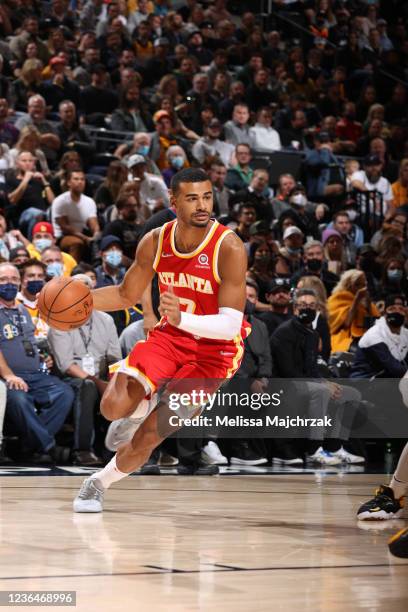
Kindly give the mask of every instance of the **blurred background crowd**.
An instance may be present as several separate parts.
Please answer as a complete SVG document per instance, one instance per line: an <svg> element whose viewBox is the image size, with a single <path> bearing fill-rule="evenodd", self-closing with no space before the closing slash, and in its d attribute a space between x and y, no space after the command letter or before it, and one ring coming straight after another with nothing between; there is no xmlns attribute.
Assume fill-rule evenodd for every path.
<svg viewBox="0 0 408 612"><path fill-rule="evenodd" d="M395 0L154 0L3 0L0 5L0 373L3 383L0 396L0 462L29 461L42 464L71 461L79 465L97 465L110 457L103 443L106 425L97 408L106 384L108 365L125 355L158 321L158 295L155 281L141 304L115 314L95 313L85 329L67 333L52 331L38 318L35 296L46 280L59 275L77 275L92 288L121 283L143 234L176 217L167 193L172 176L183 167L200 166L207 170L214 188L214 216L243 239L248 255L246 316L254 325L238 377L251 379L253 390L267 389L269 378L402 378L407 370L408 335L405 324L408 277L408 4ZM327 444L323 430L306 441L267 442L199 440L170 441L145 468L155 474L161 465L181 464L202 474L219 464L260 465L270 461L291 466L308 461L319 464L362 463L368 458L364 444L349 441L350 428L345 427ZM351 387L322 382L302 389L314 415L325 413L330 402L352 415L362 398Z"/></svg>

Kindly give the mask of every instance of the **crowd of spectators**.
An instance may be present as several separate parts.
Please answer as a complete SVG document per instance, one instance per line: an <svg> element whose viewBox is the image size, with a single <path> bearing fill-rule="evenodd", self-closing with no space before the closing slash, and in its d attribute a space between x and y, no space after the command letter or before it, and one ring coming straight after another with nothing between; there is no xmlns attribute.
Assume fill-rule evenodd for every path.
<svg viewBox="0 0 408 612"><path fill-rule="evenodd" d="M46 280L59 275L77 275L92 288L121 283L142 235L176 216L169 204L168 188L174 173L187 166L205 167L214 186L214 216L242 239L248 252L247 317L255 321L254 335L246 340L246 357L238 375L255 379L255 389L264 388L269 377L330 377L330 363L340 354L352 355L348 373L353 378L400 377L406 369L405 314L408 284L408 8L395 0L278 0L269 3L223 0L4 0L0 7L0 257L0 377L0 462L9 461L1 436L19 436L20 444L8 446L12 456L45 463L69 458L79 465L96 465L107 457L102 440L107 426L97 409L107 380L107 367L157 323L157 283L141 305L110 315L95 312L86 329L64 334L48 329L39 318L34 297ZM287 464L304 460L297 444L252 445L243 440L227 453L233 464L259 464L271 457ZM361 460L347 445L347 432L338 432L338 446L324 446L324 432L306 443L306 455L318 464ZM333 401L340 410L361 400L350 387L321 382L306 389L312 410L324 386L324 406ZM207 464L227 462L215 440L184 447L183 460ZM177 449L166 446L159 452L159 463L176 463ZM39 399L38 388L51 390Z"/></svg>

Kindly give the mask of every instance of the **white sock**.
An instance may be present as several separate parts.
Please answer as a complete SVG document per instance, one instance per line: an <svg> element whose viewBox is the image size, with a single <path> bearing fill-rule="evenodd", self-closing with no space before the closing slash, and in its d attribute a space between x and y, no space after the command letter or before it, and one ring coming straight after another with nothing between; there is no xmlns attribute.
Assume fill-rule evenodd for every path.
<svg viewBox="0 0 408 612"><path fill-rule="evenodd" d="M102 470L91 475L91 478L99 480L105 489L109 488L113 483L118 481L128 476L130 474L122 472L117 468L116 463L116 454L110 461Z"/></svg>
<svg viewBox="0 0 408 612"><path fill-rule="evenodd" d="M394 497L399 500L401 497L405 496L408 488L408 483L402 482L396 479L394 474L391 480L390 485L394 493Z"/></svg>

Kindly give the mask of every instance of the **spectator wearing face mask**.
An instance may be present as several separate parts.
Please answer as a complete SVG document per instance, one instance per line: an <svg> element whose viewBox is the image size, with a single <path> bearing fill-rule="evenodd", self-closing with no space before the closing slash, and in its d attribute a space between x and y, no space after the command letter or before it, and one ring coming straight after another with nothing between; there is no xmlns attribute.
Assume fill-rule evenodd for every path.
<svg viewBox="0 0 408 612"><path fill-rule="evenodd" d="M97 280L97 288L121 284L125 274L125 269L122 264L123 254L123 249L120 241L118 237L113 235L106 235L101 239L100 249L102 257L102 264L95 268Z"/></svg>
<svg viewBox="0 0 408 612"><path fill-rule="evenodd" d="M39 222L33 227L32 242L26 245L27 250L31 258L41 259L41 255L44 250L52 246L56 246L54 231L51 223L45 222ZM72 269L78 264L73 257L67 253L61 251L63 264L63 275L67 277L70 276Z"/></svg>
<svg viewBox="0 0 408 612"><path fill-rule="evenodd" d="M303 248L304 252L303 259L303 265L291 278L291 285L293 286L297 285L299 278L306 276L315 276L321 280L325 288L328 296L332 291L339 281L339 277L327 269L327 263L325 259L323 246L321 242L316 240L311 240L306 243Z"/></svg>
<svg viewBox="0 0 408 612"><path fill-rule="evenodd" d="M53 245L44 249L41 254L41 259L42 263L46 266L46 276L47 280L64 275L64 266L62 254L61 249L57 246Z"/></svg>
<svg viewBox="0 0 408 612"><path fill-rule="evenodd" d="M318 307L317 293L310 289L301 289L296 291L294 305L294 316L277 328L271 338L271 349L274 371L277 377L293 379L314 378L312 382L307 381L295 382L294 386L302 393L302 401L308 401L308 416L323 418L327 413L330 399L334 402L338 414L335 420L335 426L329 434L337 439L337 447L332 453L324 449L325 431L323 427L310 428L308 436L306 461L322 465L336 465L342 462L353 463L364 462L364 458L351 454L344 447L344 443L349 439L351 418L344 422L342 418L343 410L349 410L349 417L355 412L357 402L361 399L360 393L351 387L341 386L321 378L318 370L319 334L313 327ZM285 463L303 463L294 443L285 440L286 444L279 448L276 462Z"/></svg>
<svg viewBox="0 0 408 612"><path fill-rule="evenodd" d="M21 287L16 300L25 307L29 313L34 326L34 333L36 340L46 340L49 327L45 321L40 318L37 302L37 295L41 290L45 284L46 272L46 267L42 262L37 259L33 258L24 263L21 267L20 276L21 274Z"/></svg>
<svg viewBox="0 0 408 612"><path fill-rule="evenodd" d="M317 238L318 234L318 223L321 222L329 209L327 205L323 204L316 204L308 200L305 187L301 183L297 183L290 194L289 201L290 208L295 211L299 218L299 226L305 234L305 235Z"/></svg>
<svg viewBox="0 0 408 612"><path fill-rule="evenodd" d="M167 187L170 187L171 180L174 175L179 171L184 168L189 166L188 160L186 155L182 147L178 145L172 145L167 149L166 154L166 159L167 157L169 167L162 171L162 175Z"/></svg>
<svg viewBox="0 0 408 612"><path fill-rule="evenodd" d="M352 368L351 378L401 378L406 374L408 366L407 358L408 348L408 330L404 325L407 314L407 302L404 295L396 294L389 294L385 300L385 312L362 337L359 342L355 359Z"/></svg>
<svg viewBox="0 0 408 612"><path fill-rule="evenodd" d="M280 253L289 263L292 274L302 266L302 247L304 239L304 234L297 226L290 226L284 231L283 238L283 246L280 250Z"/></svg>
<svg viewBox="0 0 408 612"><path fill-rule="evenodd" d="M255 282L258 288L258 301L265 307L266 295L266 291L275 274L274 267L274 261L272 252L268 244L264 242L260 243L253 243L250 248L249 261L252 262L247 273L247 278ZM258 305L257 303L257 310L259 310Z"/></svg>
<svg viewBox="0 0 408 612"><path fill-rule="evenodd" d="M382 267L381 283L379 289L379 298L382 299L386 298L389 294L396 294L407 295L408 287L408 283L404 268L404 259L400 257L392 257Z"/></svg>

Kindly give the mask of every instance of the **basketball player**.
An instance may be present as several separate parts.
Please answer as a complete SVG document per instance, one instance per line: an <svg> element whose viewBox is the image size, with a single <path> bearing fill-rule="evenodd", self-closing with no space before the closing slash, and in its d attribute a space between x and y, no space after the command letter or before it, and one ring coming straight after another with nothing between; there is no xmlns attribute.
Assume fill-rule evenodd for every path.
<svg viewBox="0 0 408 612"><path fill-rule="evenodd" d="M200 169L187 168L177 173L171 181L171 204L176 210L177 218L148 233L139 244L134 263L128 271L121 285L108 287L93 291L94 308L105 311L120 310L139 302L143 293L157 271L159 282L161 320L144 342L138 342L126 359L120 362L102 398L101 410L106 419L117 422L111 424L111 446L118 448L117 453L103 469L85 480L74 502L74 512L102 512L104 491L144 464L158 445L174 431L164 425L168 408L164 401L157 405L156 392L162 380L185 381L193 379L209 380L230 378L239 367L243 353L243 339L247 332L247 325L243 325L243 312L245 304L245 277L247 266L246 253L242 242L232 231L211 219L213 204L212 185L206 173ZM190 416L200 413L202 406L193 406Z"/></svg>
<svg viewBox="0 0 408 612"><path fill-rule="evenodd" d="M389 486L381 485L377 490L375 496L360 507L357 514L358 520L385 520L398 518L403 514L404 498L408 490L408 442L402 452L396 470L393 475ZM404 528L393 536L389 541L389 548L392 553L399 557L408 557L408 528ZM408 371L400 382L399 387L404 403L408 408Z"/></svg>

